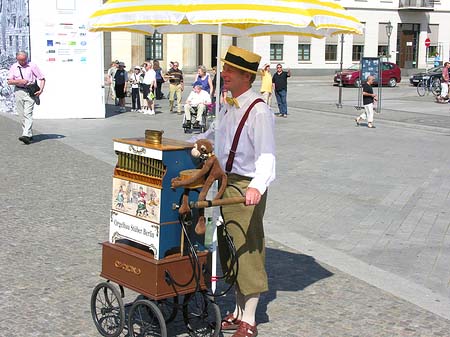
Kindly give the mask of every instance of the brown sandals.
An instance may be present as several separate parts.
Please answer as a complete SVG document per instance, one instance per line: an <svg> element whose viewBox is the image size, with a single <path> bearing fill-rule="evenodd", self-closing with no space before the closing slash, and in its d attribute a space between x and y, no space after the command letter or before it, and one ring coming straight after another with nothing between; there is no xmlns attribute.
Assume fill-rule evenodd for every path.
<svg viewBox="0 0 450 337"><path fill-rule="evenodd" d="M238 329L239 326L241 322L242 321L234 317L232 313L230 313L222 320L221 325L221 330L234 330Z"/></svg>

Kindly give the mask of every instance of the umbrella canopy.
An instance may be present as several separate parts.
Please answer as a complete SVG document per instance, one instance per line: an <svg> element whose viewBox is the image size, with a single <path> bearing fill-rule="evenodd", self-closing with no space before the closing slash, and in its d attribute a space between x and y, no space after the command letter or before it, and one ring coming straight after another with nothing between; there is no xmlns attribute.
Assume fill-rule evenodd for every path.
<svg viewBox="0 0 450 337"><path fill-rule="evenodd" d="M109 0L90 16L89 25L91 31L122 31L137 32L151 35L156 30L161 33L202 33L217 34L217 25L221 25L222 34L236 36L254 36L281 34L286 35L305 35L318 38L343 33L362 34L362 26L359 20L348 14L342 6L333 2L316 0L182 0Z"/></svg>

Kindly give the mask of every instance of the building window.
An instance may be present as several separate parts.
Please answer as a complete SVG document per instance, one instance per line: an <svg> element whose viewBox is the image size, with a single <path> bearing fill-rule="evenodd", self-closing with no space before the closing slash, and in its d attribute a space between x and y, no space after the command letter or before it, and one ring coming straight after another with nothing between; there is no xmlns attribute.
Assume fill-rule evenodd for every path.
<svg viewBox="0 0 450 337"><path fill-rule="evenodd" d="M334 45L329 44L325 45L325 61L337 61L337 45Z"/></svg>
<svg viewBox="0 0 450 337"><path fill-rule="evenodd" d="M387 45L379 45L378 48L378 56L381 57L386 57L387 55L387 49L388 49Z"/></svg>
<svg viewBox="0 0 450 337"><path fill-rule="evenodd" d="M163 37L161 33L156 32L151 36L146 36L145 39L145 59L148 60L159 60L163 59Z"/></svg>
<svg viewBox="0 0 450 337"><path fill-rule="evenodd" d="M298 44L298 61L310 61L310 44Z"/></svg>
<svg viewBox="0 0 450 337"><path fill-rule="evenodd" d="M428 57L434 57L438 51L438 46L430 46L428 49Z"/></svg>
<svg viewBox="0 0 450 337"><path fill-rule="evenodd" d="M270 46L270 57L271 61L279 61L283 60L283 44L279 43L271 43Z"/></svg>
<svg viewBox="0 0 450 337"><path fill-rule="evenodd" d="M352 52L352 61L360 61L364 51L364 46L362 45L353 45Z"/></svg>

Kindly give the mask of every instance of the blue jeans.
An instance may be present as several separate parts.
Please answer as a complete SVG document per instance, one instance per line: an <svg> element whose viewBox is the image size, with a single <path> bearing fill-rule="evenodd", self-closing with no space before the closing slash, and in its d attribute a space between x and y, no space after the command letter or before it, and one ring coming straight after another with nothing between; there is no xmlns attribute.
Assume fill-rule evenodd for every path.
<svg viewBox="0 0 450 337"><path fill-rule="evenodd" d="M287 94L287 90L284 89L284 90L275 91L275 94L279 110L280 114L283 115L287 115L287 99L286 101Z"/></svg>

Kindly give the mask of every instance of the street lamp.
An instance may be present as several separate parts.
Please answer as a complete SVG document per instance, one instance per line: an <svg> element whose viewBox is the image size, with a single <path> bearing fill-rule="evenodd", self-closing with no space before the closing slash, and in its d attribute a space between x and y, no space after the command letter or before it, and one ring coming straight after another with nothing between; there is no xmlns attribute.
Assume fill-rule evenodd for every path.
<svg viewBox="0 0 450 337"><path fill-rule="evenodd" d="M389 21L386 26L386 32L388 39L387 56L387 60L389 63L390 59L390 38L392 33L393 27L390 21Z"/></svg>

